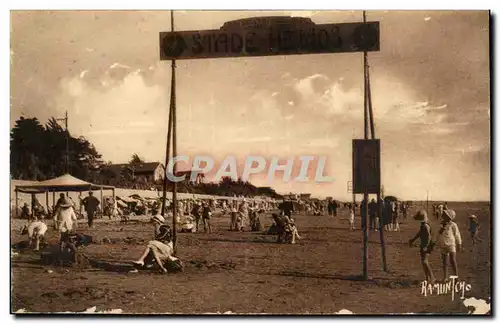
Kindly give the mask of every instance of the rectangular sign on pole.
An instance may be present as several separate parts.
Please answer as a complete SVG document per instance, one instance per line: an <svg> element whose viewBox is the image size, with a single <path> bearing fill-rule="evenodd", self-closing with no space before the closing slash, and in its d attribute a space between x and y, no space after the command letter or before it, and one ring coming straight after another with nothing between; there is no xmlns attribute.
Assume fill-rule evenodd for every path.
<svg viewBox="0 0 500 324"><path fill-rule="evenodd" d="M353 142L353 193L361 193L376 194L380 193L381 185L380 158L380 139L368 140L355 140Z"/></svg>
<svg viewBox="0 0 500 324"><path fill-rule="evenodd" d="M284 27L280 26L274 27L270 25L263 28L246 28L242 27L234 28L223 28L216 30L187 31L175 32L160 32L160 60L169 60L240 57L248 57L282 55L363 52L380 50L380 39L379 22L326 24L317 25L312 22L310 24Z"/></svg>

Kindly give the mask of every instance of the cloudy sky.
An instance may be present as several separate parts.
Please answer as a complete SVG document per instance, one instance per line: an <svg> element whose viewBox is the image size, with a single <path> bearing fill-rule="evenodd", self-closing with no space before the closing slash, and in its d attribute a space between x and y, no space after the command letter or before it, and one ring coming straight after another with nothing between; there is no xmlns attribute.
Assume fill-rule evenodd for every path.
<svg viewBox="0 0 500 324"><path fill-rule="evenodd" d="M452 200L490 200L490 129L489 22L488 12L388 11L369 11L366 19L381 22L381 51L369 54L376 133L382 144L382 178L386 194L393 194L406 199L425 199L427 189L431 199ZM164 160L170 83L170 63L159 59L158 33L170 29L169 11L34 12L24 11L11 13L11 124L21 116L36 117L45 122L50 116L62 116L68 109L71 134L84 136L94 143L105 160L125 163L135 152L150 162ZM298 155L327 156L326 174L335 178L335 182L325 184L276 181L270 184L260 176L249 179L257 185L270 185L279 191L311 192L315 195L348 198L347 183L351 177L351 139L363 137L363 80L362 53L332 54L177 61L178 153L184 155L207 154L220 161L227 155L235 155L242 164L245 156L258 154L286 159L297 157L294 169L299 167ZM317 24L362 21L361 11L235 12L180 11L175 13L175 29L180 30L217 29L226 21L253 16L285 15L309 17Z"/></svg>

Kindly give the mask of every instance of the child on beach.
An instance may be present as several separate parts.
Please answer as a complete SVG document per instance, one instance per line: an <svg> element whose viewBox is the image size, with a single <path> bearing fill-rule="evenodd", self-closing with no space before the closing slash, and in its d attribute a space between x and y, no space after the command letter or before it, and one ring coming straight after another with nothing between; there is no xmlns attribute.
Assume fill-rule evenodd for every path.
<svg viewBox="0 0 500 324"><path fill-rule="evenodd" d="M415 220L419 220L421 222L419 231L409 242L410 247L413 246L413 242L417 239L420 239L420 252L421 262L425 275L427 282L431 284L435 282L435 278L429 263L429 257L432 251L434 246L434 242L432 240L432 234L431 227L428 223L428 219L426 211L421 210L413 217Z"/></svg>
<svg viewBox="0 0 500 324"><path fill-rule="evenodd" d="M480 226L476 215L470 215L469 218L469 232L470 232L473 245L476 245L476 243L482 241L476 236L478 235L478 231Z"/></svg>
<svg viewBox="0 0 500 324"><path fill-rule="evenodd" d="M443 210L441 227L439 233L439 239L438 241L441 248L442 261L444 281L448 281L448 270L447 266L448 262L448 259L450 259L454 275L458 276L458 269L456 257L456 253L461 251L462 243L460 232L457 224L453 221L457 215L454 210L447 209Z"/></svg>

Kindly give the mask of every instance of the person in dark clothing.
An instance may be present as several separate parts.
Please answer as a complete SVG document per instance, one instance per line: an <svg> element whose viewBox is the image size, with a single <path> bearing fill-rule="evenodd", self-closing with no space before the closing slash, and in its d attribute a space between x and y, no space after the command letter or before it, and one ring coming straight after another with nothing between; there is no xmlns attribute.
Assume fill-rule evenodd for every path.
<svg viewBox="0 0 500 324"><path fill-rule="evenodd" d="M93 220L100 204L100 202L97 198L93 196L93 192L91 191L90 190L89 195L89 196L84 199L83 202L87 214L88 222L88 227L91 228L93 224Z"/></svg>
<svg viewBox="0 0 500 324"><path fill-rule="evenodd" d="M207 203L206 202L203 206L202 211L202 215L204 227L204 231L210 233L211 233L211 227L210 220L212 213L212 211L210 205ZM208 232L207 230L208 228Z"/></svg>
<svg viewBox="0 0 500 324"><path fill-rule="evenodd" d="M328 201L327 210L328 210L328 214L329 216L333 216L333 201L329 200L331 201Z"/></svg>
<svg viewBox="0 0 500 324"><path fill-rule="evenodd" d="M361 207L360 208L362 224L361 228L364 230L366 227L366 215L367 205L364 199L361 203Z"/></svg>
<svg viewBox="0 0 500 324"><path fill-rule="evenodd" d="M195 224L196 232L199 232L199 224L201 217L201 203L195 203L192 208L191 213L195 219Z"/></svg>
<svg viewBox="0 0 500 324"><path fill-rule="evenodd" d="M432 270L429 263L429 257L432 251L433 247L431 227L428 223L428 219L426 211L420 210L414 217L415 220L421 221L420 230L413 238L409 240L410 247L413 246L413 242L418 239L420 239L420 250L421 262L425 275L427 282L432 284L436 281Z"/></svg>
<svg viewBox="0 0 500 324"><path fill-rule="evenodd" d="M336 217L337 217L337 210L339 206L336 200L333 200L332 204L333 212L333 216Z"/></svg>
<svg viewBox="0 0 500 324"><path fill-rule="evenodd" d="M373 230L376 230L375 223L375 219L378 213L378 205L375 200L376 199L372 199L368 205L369 221L369 228Z"/></svg>
<svg viewBox="0 0 500 324"><path fill-rule="evenodd" d="M280 211L286 216L287 216L291 217L294 210L293 202L290 200L284 200L279 206Z"/></svg>

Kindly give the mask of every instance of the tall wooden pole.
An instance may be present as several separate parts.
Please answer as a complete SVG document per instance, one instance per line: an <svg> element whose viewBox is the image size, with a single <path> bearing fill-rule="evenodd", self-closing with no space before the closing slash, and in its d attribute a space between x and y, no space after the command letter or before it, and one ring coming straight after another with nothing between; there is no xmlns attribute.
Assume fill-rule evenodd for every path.
<svg viewBox="0 0 500 324"><path fill-rule="evenodd" d="M55 206L56 202L55 197L55 191L53 191L52 194L52 203L53 201L52 208L52 214L51 216L55 215Z"/></svg>
<svg viewBox="0 0 500 324"><path fill-rule="evenodd" d="M164 170L163 189L161 215L165 217L166 205L167 188L168 180L168 172L167 168L169 161L170 157L171 141L172 122L173 118L172 102L171 102L169 110L168 124L167 139L166 150ZM172 81L171 86L171 99L172 95L175 91L174 87L174 83Z"/></svg>
<svg viewBox="0 0 500 324"><path fill-rule="evenodd" d="M15 217L16 219L19 218L18 209L18 192L16 187L15 192Z"/></svg>
<svg viewBox="0 0 500 324"><path fill-rule="evenodd" d="M365 190L363 197L363 200L361 204L362 218L363 240L363 279L366 280L368 279L368 224L368 192ZM368 106L367 101L368 97L367 92L368 88L367 79L367 53L365 50L364 55L364 139L367 140L368 138ZM366 14L363 10L363 22L366 22Z"/></svg>
<svg viewBox="0 0 500 324"><path fill-rule="evenodd" d="M66 173L68 174L70 173L69 166L69 139L68 120L68 113L66 110L65 116L65 120L66 138Z"/></svg>
<svg viewBox="0 0 500 324"><path fill-rule="evenodd" d="M177 142L176 103L176 85L175 72L176 64L175 60L172 60L172 65L171 69L172 81L171 105L172 117L172 143L173 149L172 156L175 158L177 155ZM173 226L173 243L174 253L176 252L177 240L177 190L177 182L173 181L173 186L172 198L173 206L173 218L172 222ZM174 31L174 14L172 9L171 12L171 30ZM174 162L173 167L173 174L176 175L176 165Z"/></svg>
<svg viewBox="0 0 500 324"><path fill-rule="evenodd" d="M48 215L49 205L49 193L50 192L46 191L46 209Z"/></svg>

